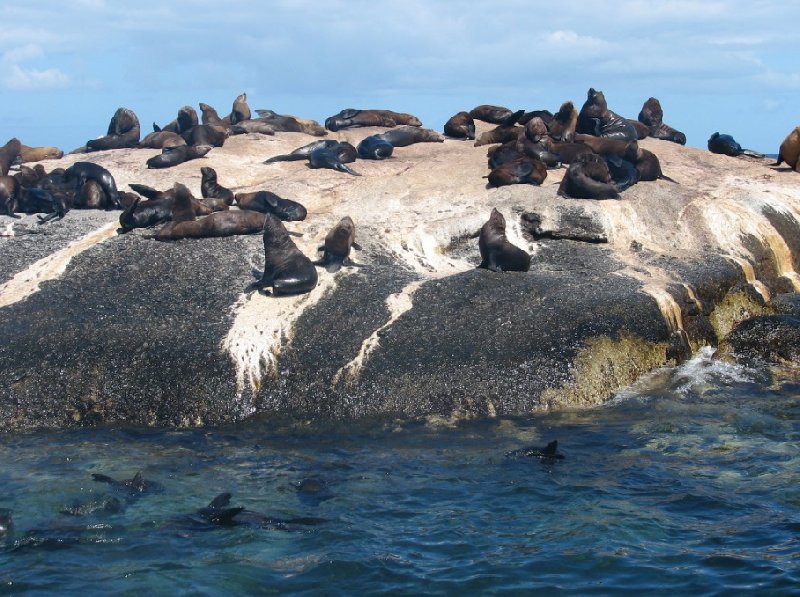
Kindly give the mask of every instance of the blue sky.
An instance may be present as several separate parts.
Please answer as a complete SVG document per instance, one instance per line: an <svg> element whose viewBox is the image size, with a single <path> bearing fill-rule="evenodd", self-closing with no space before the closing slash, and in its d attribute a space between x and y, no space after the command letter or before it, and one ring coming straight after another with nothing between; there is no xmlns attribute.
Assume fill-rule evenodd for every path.
<svg viewBox="0 0 800 597"><path fill-rule="evenodd" d="M68 151L105 132L110 117L120 105L134 110L148 133L152 122L167 123L184 104L210 103L225 115L236 95L245 91L251 106L321 120L343 108L386 108L417 114L428 127L440 130L449 115L485 102L516 109L556 109L568 98L580 107L590 86L604 91L612 110L634 119L648 96L660 98L667 123L685 132L690 146L702 147L715 130L733 135L744 146L774 154L786 134L800 123L800 63L798 59L800 2L722 1L526 2L514 0L491 2L401 0L292 1L122 0L28 0L0 3L0 143L15 135L28 145L57 145Z"/></svg>

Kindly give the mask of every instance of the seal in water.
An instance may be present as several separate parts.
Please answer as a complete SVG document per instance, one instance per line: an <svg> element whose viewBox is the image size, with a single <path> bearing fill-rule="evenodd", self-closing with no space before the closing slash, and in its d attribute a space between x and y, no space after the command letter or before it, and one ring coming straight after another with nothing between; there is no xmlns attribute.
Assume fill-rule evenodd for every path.
<svg viewBox="0 0 800 597"><path fill-rule="evenodd" d="M286 161L298 161L308 159L310 153L317 149L334 147L340 142L330 139L321 140L315 141L294 150L289 154L285 154L277 155L267 159L262 163L267 164Z"/></svg>
<svg viewBox="0 0 800 597"><path fill-rule="evenodd" d="M715 131L708 141L708 149L713 153L726 155L734 157L741 155L746 155L750 157L762 158L766 157L762 154L748 149L744 149L735 141L733 137L727 134L721 134Z"/></svg>
<svg viewBox="0 0 800 597"><path fill-rule="evenodd" d="M800 160L800 125L789 133L780 146L776 162L769 165L777 166L784 162L796 171L800 171L798 167Z"/></svg>
<svg viewBox="0 0 800 597"><path fill-rule="evenodd" d="M453 138L475 140L475 124L471 115L465 111L461 111L452 116L444 125L444 132L446 136Z"/></svg>
<svg viewBox="0 0 800 597"><path fill-rule="evenodd" d="M346 164L354 161L357 154L356 148L349 143L345 142L340 142L335 145L317 148L310 152L308 158L308 166L313 169L320 168L328 168L348 173L355 176L361 176L361 174L349 168Z"/></svg>
<svg viewBox="0 0 800 597"><path fill-rule="evenodd" d="M511 271L525 272L529 270L531 258L527 252L509 242L505 234L506 226L505 218L495 207L491 213L489 220L481 227L479 238L479 249L482 260L478 268L486 268L494 272Z"/></svg>
<svg viewBox="0 0 800 597"><path fill-rule="evenodd" d="M554 440L543 447L538 447L532 446L510 451L505 454L505 458L539 458L543 460L550 460L563 459L566 457L557 451L558 445L557 440Z"/></svg>
<svg viewBox="0 0 800 597"><path fill-rule="evenodd" d="M403 125L391 129L375 136L390 143L394 147L405 147L416 143L429 142L444 142L444 137L437 132L430 129L415 126Z"/></svg>
<svg viewBox="0 0 800 597"><path fill-rule="evenodd" d="M255 192L239 193L235 195L235 200L240 209L255 211L262 213L269 213L284 221L299 221L304 220L307 214L306 208L300 203L287 199L282 198L275 194L269 191L259 191Z"/></svg>
<svg viewBox="0 0 800 597"><path fill-rule="evenodd" d="M514 184L527 184L540 185L545 179L547 175L547 169L544 163L536 159L531 158L527 156L521 156L501 164L492 170L487 177L489 186L493 187L497 187Z"/></svg>
<svg viewBox="0 0 800 597"><path fill-rule="evenodd" d="M147 493L160 493L164 491L163 485L157 482L144 479L140 471L138 472L130 479L119 481L113 478L103 474L93 473L92 477L94 481L106 483L115 489L133 496L136 496Z"/></svg>
<svg viewBox="0 0 800 597"><path fill-rule="evenodd" d="M609 137L634 141L637 140L637 133L635 128L623 117L608 109L606 100L602 91L597 91L591 87L587 93L587 98L578 116L576 132L601 137Z"/></svg>
<svg viewBox="0 0 800 597"><path fill-rule="evenodd" d="M614 185L606 162L603 157L593 153L587 153L580 156L570 164L559 186L558 195L570 198L601 199L619 199L620 197Z"/></svg>
<svg viewBox="0 0 800 597"><path fill-rule="evenodd" d="M212 149L212 145L199 145L193 146L184 145L162 149L162 154L154 156L147 160L146 164L149 169L158 169L171 167L187 161L205 156Z"/></svg>
<svg viewBox="0 0 800 597"><path fill-rule="evenodd" d="M263 241L265 253L265 262L263 274L260 280L250 285L247 290L264 289L271 286L274 295L300 294L310 292L317 284L318 276L314 264L297 247L290 237L288 232L281 221L272 214L266 214L263 229Z"/></svg>
<svg viewBox="0 0 800 597"><path fill-rule="evenodd" d="M87 179L94 179L102 188L108 200L108 209L122 209L116 183L112 175L108 170L97 164L90 162L76 162L64 171L64 182L69 182L74 181L76 191L80 190Z"/></svg>
<svg viewBox="0 0 800 597"><path fill-rule="evenodd" d="M230 507L231 494L227 492L219 495L212 500L207 507L199 509L192 515L184 517L179 522L193 527L204 526L220 527L247 526L266 529L290 531L313 525L325 523L326 519L314 517L303 517L287 519L281 519L263 514L240 507Z"/></svg>
<svg viewBox="0 0 800 597"><path fill-rule="evenodd" d="M337 271L344 265L351 265L349 258L351 248L360 248L355 242L355 226L353 221L349 216L345 216L328 232L325 238L324 244L317 249L323 251L323 257L318 261L314 262L315 265L324 266L328 272L333 273Z"/></svg>
<svg viewBox="0 0 800 597"><path fill-rule="evenodd" d="M221 209L226 209L234 203L234 195L231 190L218 184L217 173L212 167L201 167L201 194L204 199L209 200L217 200L210 205L208 201L204 202L210 206L213 210L213 205L220 201L225 207Z"/></svg>
<svg viewBox="0 0 800 597"><path fill-rule="evenodd" d="M393 147L391 143L376 135L372 135L363 139L358 145L356 149L359 157L363 159L367 159L380 160L390 158L393 152Z"/></svg>
<svg viewBox="0 0 800 597"><path fill-rule="evenodd" d="M109 124L106 135L102 137L88 141L86 144L87 151L94 151L137 147L140 139L140 126L139 119L133 111L128 108L120 107L113 115Z"/></svg>
<svg viewBox="0 0 800 597"><path fill-rule="evenodd" d="M13 520L11 510L3 508L4 509L0 509L0 538L6 535L13 530Z"/></svg>

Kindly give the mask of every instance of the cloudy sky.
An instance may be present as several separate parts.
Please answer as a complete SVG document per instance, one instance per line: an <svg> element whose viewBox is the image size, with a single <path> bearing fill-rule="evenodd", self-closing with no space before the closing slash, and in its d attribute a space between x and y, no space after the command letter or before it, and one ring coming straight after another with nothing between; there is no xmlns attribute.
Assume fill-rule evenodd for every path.
<svg viewBox="0 0 800 597"><path fill-rule="evenodd" d="M153 121L166 124L182 105L206 102L227 114L235 95L247 91L249 106L321 120L343 108L385 108L414 113L429 127L441 130L449 115L485 102L515 108L556 110L565 99L581 105L590 86L604 91L611 109L634 119L649 96L660 99L667 123L687 133L688 145L702 148L713 131L730 133L745 147L775 154L785 135L800 123L799 3L755 0L574 2L431 0L261 0L157 0L27 0L0 4L0 143L15 135L28 145L57 145L68 151L105 132L110 116L121 105L137 112L145 134Z"/></svg>

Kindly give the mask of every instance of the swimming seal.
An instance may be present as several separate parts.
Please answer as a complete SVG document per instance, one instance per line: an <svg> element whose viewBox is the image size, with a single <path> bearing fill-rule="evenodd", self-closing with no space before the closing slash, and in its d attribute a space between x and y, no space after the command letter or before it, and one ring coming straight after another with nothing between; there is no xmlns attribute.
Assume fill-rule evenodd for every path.
<svg viewBox="0 0 800 597"><path fill-rule="evenodd" d="M235 195L235 200L240 209L255 211L262 213L268 213L273 215L284 221L299 221L304 220L307 214L306 208L300 203L287 199L282 198L275 194L269 191L256 191L258 192L239 193Z"/></svg>
<svg viewBox="0 0 800 597"><path fill-rule="evenodd" d="M12 138L2 147L0 147L0 176L4 176L8 175L9 169L19 155L21 147L21 142L16 138Z"/></svg>
<svg viewBox="0 0 800 597"><path fill-rule="evenodd" d="M209 145L200 145L192 146L184 145L167 148L163 148L161 154L152 157L146 161L147 168L154 169L168 168L190 160L199 158L205 156L213 147Z"/></svg>
<svg viewBox="0 0 800 597"><path fill-rule="evenodd" d="M413 144L425 142L436 142L440 143L444 142L444 137L437 132L429 129L416 126L402 125L376 135L378 138L388 142L394 147L405 147Z"/></svg>
<svg viewBox="0 0 800 597"><path fill-rule="evenodd" d="M479 249L482 260L478 268L486 268L494 272L513 271L525 272L529 270L531 258L527 252L509 242L505 234L506 226L505 218L495 207L491 213L489 220L481 227L479 238Z"/></svg>
<svg viewBox="0 0 800 597"><path fill-rule="evenodd" d="M69 182L74 181L76 192L85 183L87 179L93 179L99 183L107 198L109 209L122 209L116 183L114 178L108 170L97 164L90 162L76 162L64 171L64 181Z"/></svg>
<svg viewBox="0 0 800 597"><path fill-rule="evenodd" d="M216 496L207 506L198 510L192 515L183 517L178 523L194 528L199 527L223 527L246 526L265 529L289 531L296 530L312 525L317 525L327 522L326 519L314 517L303 517L287 519L282 519L270 516L240 507L230 507L231 494L227 492Z"/></svg>
<svg viewBox="0 0 800 597"><path fill-rule="evenodd" d="M492 187L497 187L514 184L527 184L540 185L545 179L547 175L547 168L541 161L525 156L521 156L501 164L491 171L488 177L488 185Z"/></svg>
<svg viewBox="0 0 800 597"><path fill-rule="evenodd" d="M380 160L390 158L394 149L391 143L376 135L372 135L365 138L357 145L356 149L359 157L363 159L367 159Z"/></svg>
<svg viewBox="0 0 800 597"><path fill-rule="evenodd" d="M230 114L230 124L235 125L243 121L251 120L251 112L248 104L247 103L246 93L242 93L233 101L232 110Z"/></svg>
<svg viewBox="0 0 800 597"><path fill-rule="evenodd" d="M313 169L322 168L329 168L350 174L356 176L361 176L361 174L349 168L346 164L352 162L356 159L357 152L355 147L346 142L340 142L335 145L322 147L315 149L308 154L308 166Z"/></svg>
<svg viewBox="0 0 800 597"><path fill-rule="evenodd" d="M558 112L554 115L552 120L549 125L549 132L552 138L557 141L571 142L575 134L578 118L578 113L572 101L566 101L560 107Z"/></svg>
<svg viewBox="0 0 800 597"><path fill-rule="evenodd" d="M593 153L587 153L580 156L570 164L558 189L558 195L569 198L600 199L620 199L619 194L613 183L607 164L603 157Z"/></svg>
<svg viewBox="0 0 800 597"><path fill-rule="evenodd" d="M103 474L92 474L93 481L107 483L114 489L133 496L138 496L147 493L160 493L164 491L163 485L158 482L144 479L140 471L138 472L130 479L119 481L113 478Z"/></svg>
<svg viewBox="0 0 800 597"><path fill-rule="evenodd" d="M800 171L798 167L800 164L800 126L792 130L786 137L780 146L776 162L769 165L777 166L784 162L796 171Z"/></svg>
<svg viewBox="0 0 800 597"><path fill-rule="evenodd" d="M349 260L349 256L352 248L359 248L355 241L355 226L353 221L349 216L345 216L328 232L325 238L324 244L317 249L323 251L323 257L318 261L314 262L315 265L319 265L325 267L328 272L333 273L337 271L344 265L350 265Z"/></svg>
<svg viewBox="0 0 800 597"><path fill-rule="evenodd" d="M211 207L216 211L226 209L234 203L234 195L232 191L218 184L217 173L212 167L201 167L201 196L208 201L204 202ZM213 208L219 203L221 203L220 209ZM207 200L215 200L210 202Z"/></svg>
<svg viewBox="0 0 800 597"><path fill-rule="evenodd" d="M272 214L266 214L263 229L263 241L265 253L265 261L263 274L260 280L250 285L249 289L263 289L267 287L272 287L272 294L277 295L298 294L310 292L317 284L318 276L314 264L297 247L290 237L282 222Z"/></svg>
<svg viewBox="0 0 800 597"><path fill-rule="evenodd" d="M5 536L13 530L13 520L11 510L3 508L4 509L0 509L0 537Z"/></svg>
<svg viewBox="0 0 800 597"><path fill-rule="evenodd" d="M715 131L708 141L708 148L712 153L721 154L733 157L744 155L751 157L761 158L765 157L763 154L747 149L742 148L734 139L733 137L727 134L721 134Z"/></svg>
<svg viewBox="0 0 800 597"><path fill-rule="evenodd" d="M663 123L663 111L658 98L651 97L644 103L637 120L647 126L649 130L648 135L654 138L671 141L683 145L687 142L685 134Z"/></svg>
<svg viewBox="0 0 800 597"><path fill-rule="evenodd" d="M475 125L474 120L467 111L461 111L450 117L444 126L444 132L446 136L453 138L475 140Z"/></svg>
<svg viewBox="0 0 800 597"><path fill-rule="evenodd" d="M133 111L123 107L119 107L112 117L105 136L87 141L86 145L87 151L95 151L136 147L140 139L140 126L139 119Z"/></svg>
<svg viewBox="0 0 800 597"><path fill-rule="evenodd" d="M267 159L262 163L268 164L277 162L307 160L310 154L310 153L317 149L334 147L340 143L335 140L328 139L315 141L294 150L289 154L285 154L277 155Z"/></svg>
<svg viewBox="0 0 800 597"><path fill-rule="evenodd" d="M578 143L583 143L592 149L596 153L603 156L612 155L616 155L623 156L627 154L634 153L638 148L638 141L632 140L609 137L600 137L592 135L582 134L575 134L575 141Z"/></svg>
<svg viewBox="0 0 800 597"><path fill-rule="evenodd" d="M469 115L472 119L499 125L504 124L508 126L515 124L519 118L524 114L524 110L518 113L513 111L506 107L493 105L479 105L469 111ZM508 121L516 114L518 115L514 118L512 123Z"/></svg>
<svg viewBox="0 0 800 597"><path fill-rule="evenodd" d="M505 458L538 458L544 460L548 460L565 459L564 455L557 451L558 445L557 440L554 440L543 447L530 446L523 448L510 451L505 454Z"/></svg>
<svg viewBox="0 0 800 597"><path fill-rule="evenodd" d="M597 91L591 87L587 93L587 98L579 113L575 132L592 135L599 137L609 137L634 141L638 138L635 128L623 117L608 109L606 100L602 91Z"/></svg>

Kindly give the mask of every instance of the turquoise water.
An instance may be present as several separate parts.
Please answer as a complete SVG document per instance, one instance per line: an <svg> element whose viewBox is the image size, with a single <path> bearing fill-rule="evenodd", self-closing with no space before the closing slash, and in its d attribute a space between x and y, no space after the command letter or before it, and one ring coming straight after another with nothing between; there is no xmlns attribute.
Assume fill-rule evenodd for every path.
<svg viewBox="0 0 800 597"><path fill-rule="evenodd" d="M16 529L0 542L0 594L117 594L180 595L268 594L348 595L637 594L659 591L690 595L800 594L800 384L791 372L756 371L712 361L706 351L678 369L658 372L599 409L485 421L366 422L357 426L324 427L262 420L231 428L171 431L102 429L1 436L0 441L0 507L12 510ZM232 492L231 504L282 519L309 517L325 519L314 524L216 526L194 513L224 491ZM136 472L162 484L165 491L132 495L91 479L92 472L127 480ZM564 460L510 459L504 453L528 445L544 445L556 438ZM123 507L118 513L99 510L80 517L58 513L67 506L108 503L112 497ZM297 490L303 479L318 481L317 491Z"/></svg>

